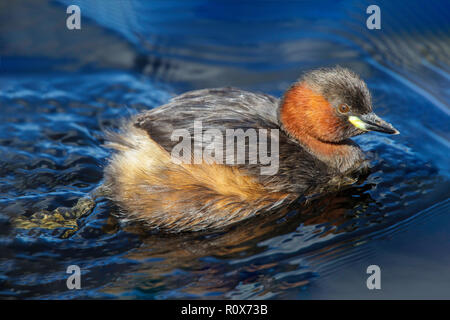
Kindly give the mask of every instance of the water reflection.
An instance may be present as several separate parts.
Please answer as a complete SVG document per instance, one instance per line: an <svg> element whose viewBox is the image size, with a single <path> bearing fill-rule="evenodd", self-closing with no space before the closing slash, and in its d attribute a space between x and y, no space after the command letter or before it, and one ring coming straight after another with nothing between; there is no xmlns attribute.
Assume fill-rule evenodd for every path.
<svg viewBox="0 0 450 320"><path fill-rule="evenodd" d="M371 2L300 1L252 3L242 2L225 7L221 4L209 5L204 1L187 1L182 3L133 1L69 1L80 5L83 13L82 33L69 33L65 28L65 1L48 3L22 0L11 3L0 12L1 62L0 101L0 295L7 297L46 298L178 298L182 297L267 298L298 298L316 280L362 262L378 250L379 238L398 234L407 228L447 212L450 186L448 157L449 143L449 44L448 4L444 2L382 2L382 30L372 33L365 28L365 9ZM163 104L172 96L188 89L230 85L278 95L305 69L335 64L351 67L365 78L373 94L377 112L398 127L402 134L395 141L375 134L358 137L357 141L371 157L372 173L357 185L333 194L297 203L279 212L249 220L220 232L174 235L150 234L136 226L121 226L113 217L114 205L100 199L91 214L79 220L76 232L66 239L59 238L66 230L16 229L10 223L17 216L26 217L38 211L72 206L101 183L102 171L110 152L103 147L102 127L115 127L121 119L134 113ZM84 270L83 290L68 293L65 286L66 266L76 263ZM431 261L416 269L430 277ZM418 228L417 237L429 234L428 229ZM404 262L399 258L394 265L402 270ZM390 249L405 252L393 243ZM423 250L433 253L434 245ZM416 248L418 244L411 240L410 247Z"/></svg>
<svg viewBox="0 0 450 320"><path fill-rule="evenodd" d="M160 298L200 297L207 291L208 295L225 297L231 294L237 287L258 282L261 288L252 293L250 297L262 296L271 291L281 291L307 285L315 276L311 269L305 272L306 266L298 265L290 265L284 261L288 257L273 256L266 246L261 245L265 240L297 233L295 241L313 237L319 232L318 239L332 233L338 233L352 231L347 228L337 231L336 228L355 218L351 212L354 207L368 207L364 204L374 200L366 192L371 186L363 185L330 195L326 197L313 200L307 204L301 202L273 214L245 221L219 232L205 233L191 233L179 235L165 235L157 234L149 235L147 230L129 226L125 230L139 235L143 245L127 254L125 258L140 262L131 272L134 276L121 278L106 287L105 292L116 294L124 290L137 296ZM105 228L114 229L118 221L111 221ZM175 283L179 289L168 293L166 288L173 288ZM254 258L262 253L266 253L264 259ZM305 232L308 226L315 228L313 232ZM311 247L303 252L317 251L317 248ZM318 226L328 225L322 232Z"/></svg>

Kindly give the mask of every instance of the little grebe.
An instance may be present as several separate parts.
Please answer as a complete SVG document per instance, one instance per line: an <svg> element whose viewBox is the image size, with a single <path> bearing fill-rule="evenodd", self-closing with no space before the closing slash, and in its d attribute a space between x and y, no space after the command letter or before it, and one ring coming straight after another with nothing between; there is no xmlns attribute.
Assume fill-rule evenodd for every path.
<svg viewBox="0 0 450 320"><path fill-rule="evenodd" d="M185 93L174 98L167 104L135 116L117 133L109 133L109 146L116 150L105 170L105 185L108 197L120 206L126 220L138 220L153 228L172 232L205 230L222 227L287 205L300 197L323 193L355 182L360 174L367 170L367 163L359 146L349 138L371 130L398 135L397 130L372 112L371 97L366 85L356 74L344 67L318 69L307 73L288 89L281 100L266 94L256 94L233 88L204 89ZM231 154L229 140L197 138L197 133L220 132L229 133L240 129L248 133L250 128L259 131L259 146L267 144L266 138L272 143L269 155L277 160L277 170L271 174L263 174L261 170L263 166L256 161L261 155L247 155L244 162L228 161L240 151L234 149L234 135L231 140ZM180 129L189 134L188 156L176 157L173 151L179 147L179 134L174 139L174 132ZM216 162L208 158L198 161L196 151L215 150ZM244 149L252 150L251 133L244 136Z"/></svg>

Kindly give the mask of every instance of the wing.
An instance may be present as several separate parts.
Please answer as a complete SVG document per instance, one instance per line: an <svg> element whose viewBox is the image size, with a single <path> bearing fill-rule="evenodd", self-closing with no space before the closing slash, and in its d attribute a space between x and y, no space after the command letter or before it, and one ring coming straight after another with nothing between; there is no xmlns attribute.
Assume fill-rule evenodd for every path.
<svg viewBox="0 0 450 320"><path fill-rule="evenodd" d="M327 171L325 164L314 158L295 141L288 137L280 128L277 115L278 99L269 95L253 93L233 88L219 88L191 91L174 98L167 104L148 111L138 116L133 125L146 131L152 139L170 153L179 142L177 138L174 142L171 138L175 130L180 129L186 130L191 138L191 160L196 145L202 143L202 139L195 139L194 120L202 123L201 131L203 134L209 130L214 129L226 134L226 129L241 130L248 133L247 129L255 129L259 143L263 138L268 143L266 158L273 159L277 158L276 171L271 174L262 174L262 168L273 164L262 164L258 152L244 152L245 158L244 163L236 163L239 152L248 151L257 144L249 137L245 139L241 145L234 138L229 140L225 137L221 140L214 140L208 143L208 148L215 150L216 147L222 149L222 163L235 165L249 174L258 178L260 182L272 188L273 192L293 192L302 194L308 191L310 186L325 182L329 177L323 173ZM272 129L278 130L278 135L274 136Z"/></svg>
<svg viewBox="0 0 450 320"><path fill-rule="evenodd" d="M278 128L277 111L278 99L269 95L253 93L234 88L218 88L216 89L205 89L188 92L174 98L167 104L143 113L136 118L135 126L145 130L158 143L169 152L178 141L171 141L172 132L177 129L187 129L192 136L194 132L194 121L202 121L203 132L209 129L217 129L222 130L243 128Z"/></svg>

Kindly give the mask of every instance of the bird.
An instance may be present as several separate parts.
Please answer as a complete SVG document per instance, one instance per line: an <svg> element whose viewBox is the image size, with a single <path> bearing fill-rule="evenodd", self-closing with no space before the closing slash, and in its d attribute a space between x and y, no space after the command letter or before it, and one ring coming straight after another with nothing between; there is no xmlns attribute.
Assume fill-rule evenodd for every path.
<svg viewBox="0 0 450 320"><path fill-rule="evenodd" d="M105 196L119 206L121 221L140 223L151 230L173 233L219 230L253 217L272 213L302 198L326 194L353 184L369 169L368 161L360 147L350 138L372 131L399 135L398 130L373 112L371 95L365 82L355 73L347 68L338 66L307 71L285 91L281 98L262 93L255 93L231 87L201 89L187 92L173 98L166 104L140 113L124 121L119 130L107 132L107 147L114 150L104 170Z"/></svg>

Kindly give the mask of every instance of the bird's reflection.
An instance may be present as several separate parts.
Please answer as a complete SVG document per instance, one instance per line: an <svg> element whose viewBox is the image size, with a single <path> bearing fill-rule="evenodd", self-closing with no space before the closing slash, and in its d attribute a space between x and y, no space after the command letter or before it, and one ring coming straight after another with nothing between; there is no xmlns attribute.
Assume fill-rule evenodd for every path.
<svg viewBox="0 0 450 320"><path fill-rule="evenodd" d="M140 276L129 279L117 281L104 290L111 292L123 292L124 288L132 289L137 287L147 292L152 292L155 286L174 287L187 287L182 290L188 295L196 295L205 292L229 292L240 283L256 282L263 283L267 286L276 285L288 287L293 284L282 283L274 284L273 277L268 270L277 269L278 262L271 261L245 264L238 266L230 262L252 256L264 251L266 247L258 245L265 240L275 237L286 236L306 226L322 224L327 224L337 227L329 229L335 232L345 232L337 228L349 220L358 218L355 208L366 208L373 200L367 191L373 187L361 180L358 184L338 192L304 202L299 201L284 209L271 214L250 219L220 231L204 233L164 234L151 234L137 225L125 227L126 231L139 234L142 240L142 246L128 253L127 258L142 262L135 265L136 271ZM294 283L304 286L308 281L300 279ZM109 225L117 223L112 217Z"/></svg>

